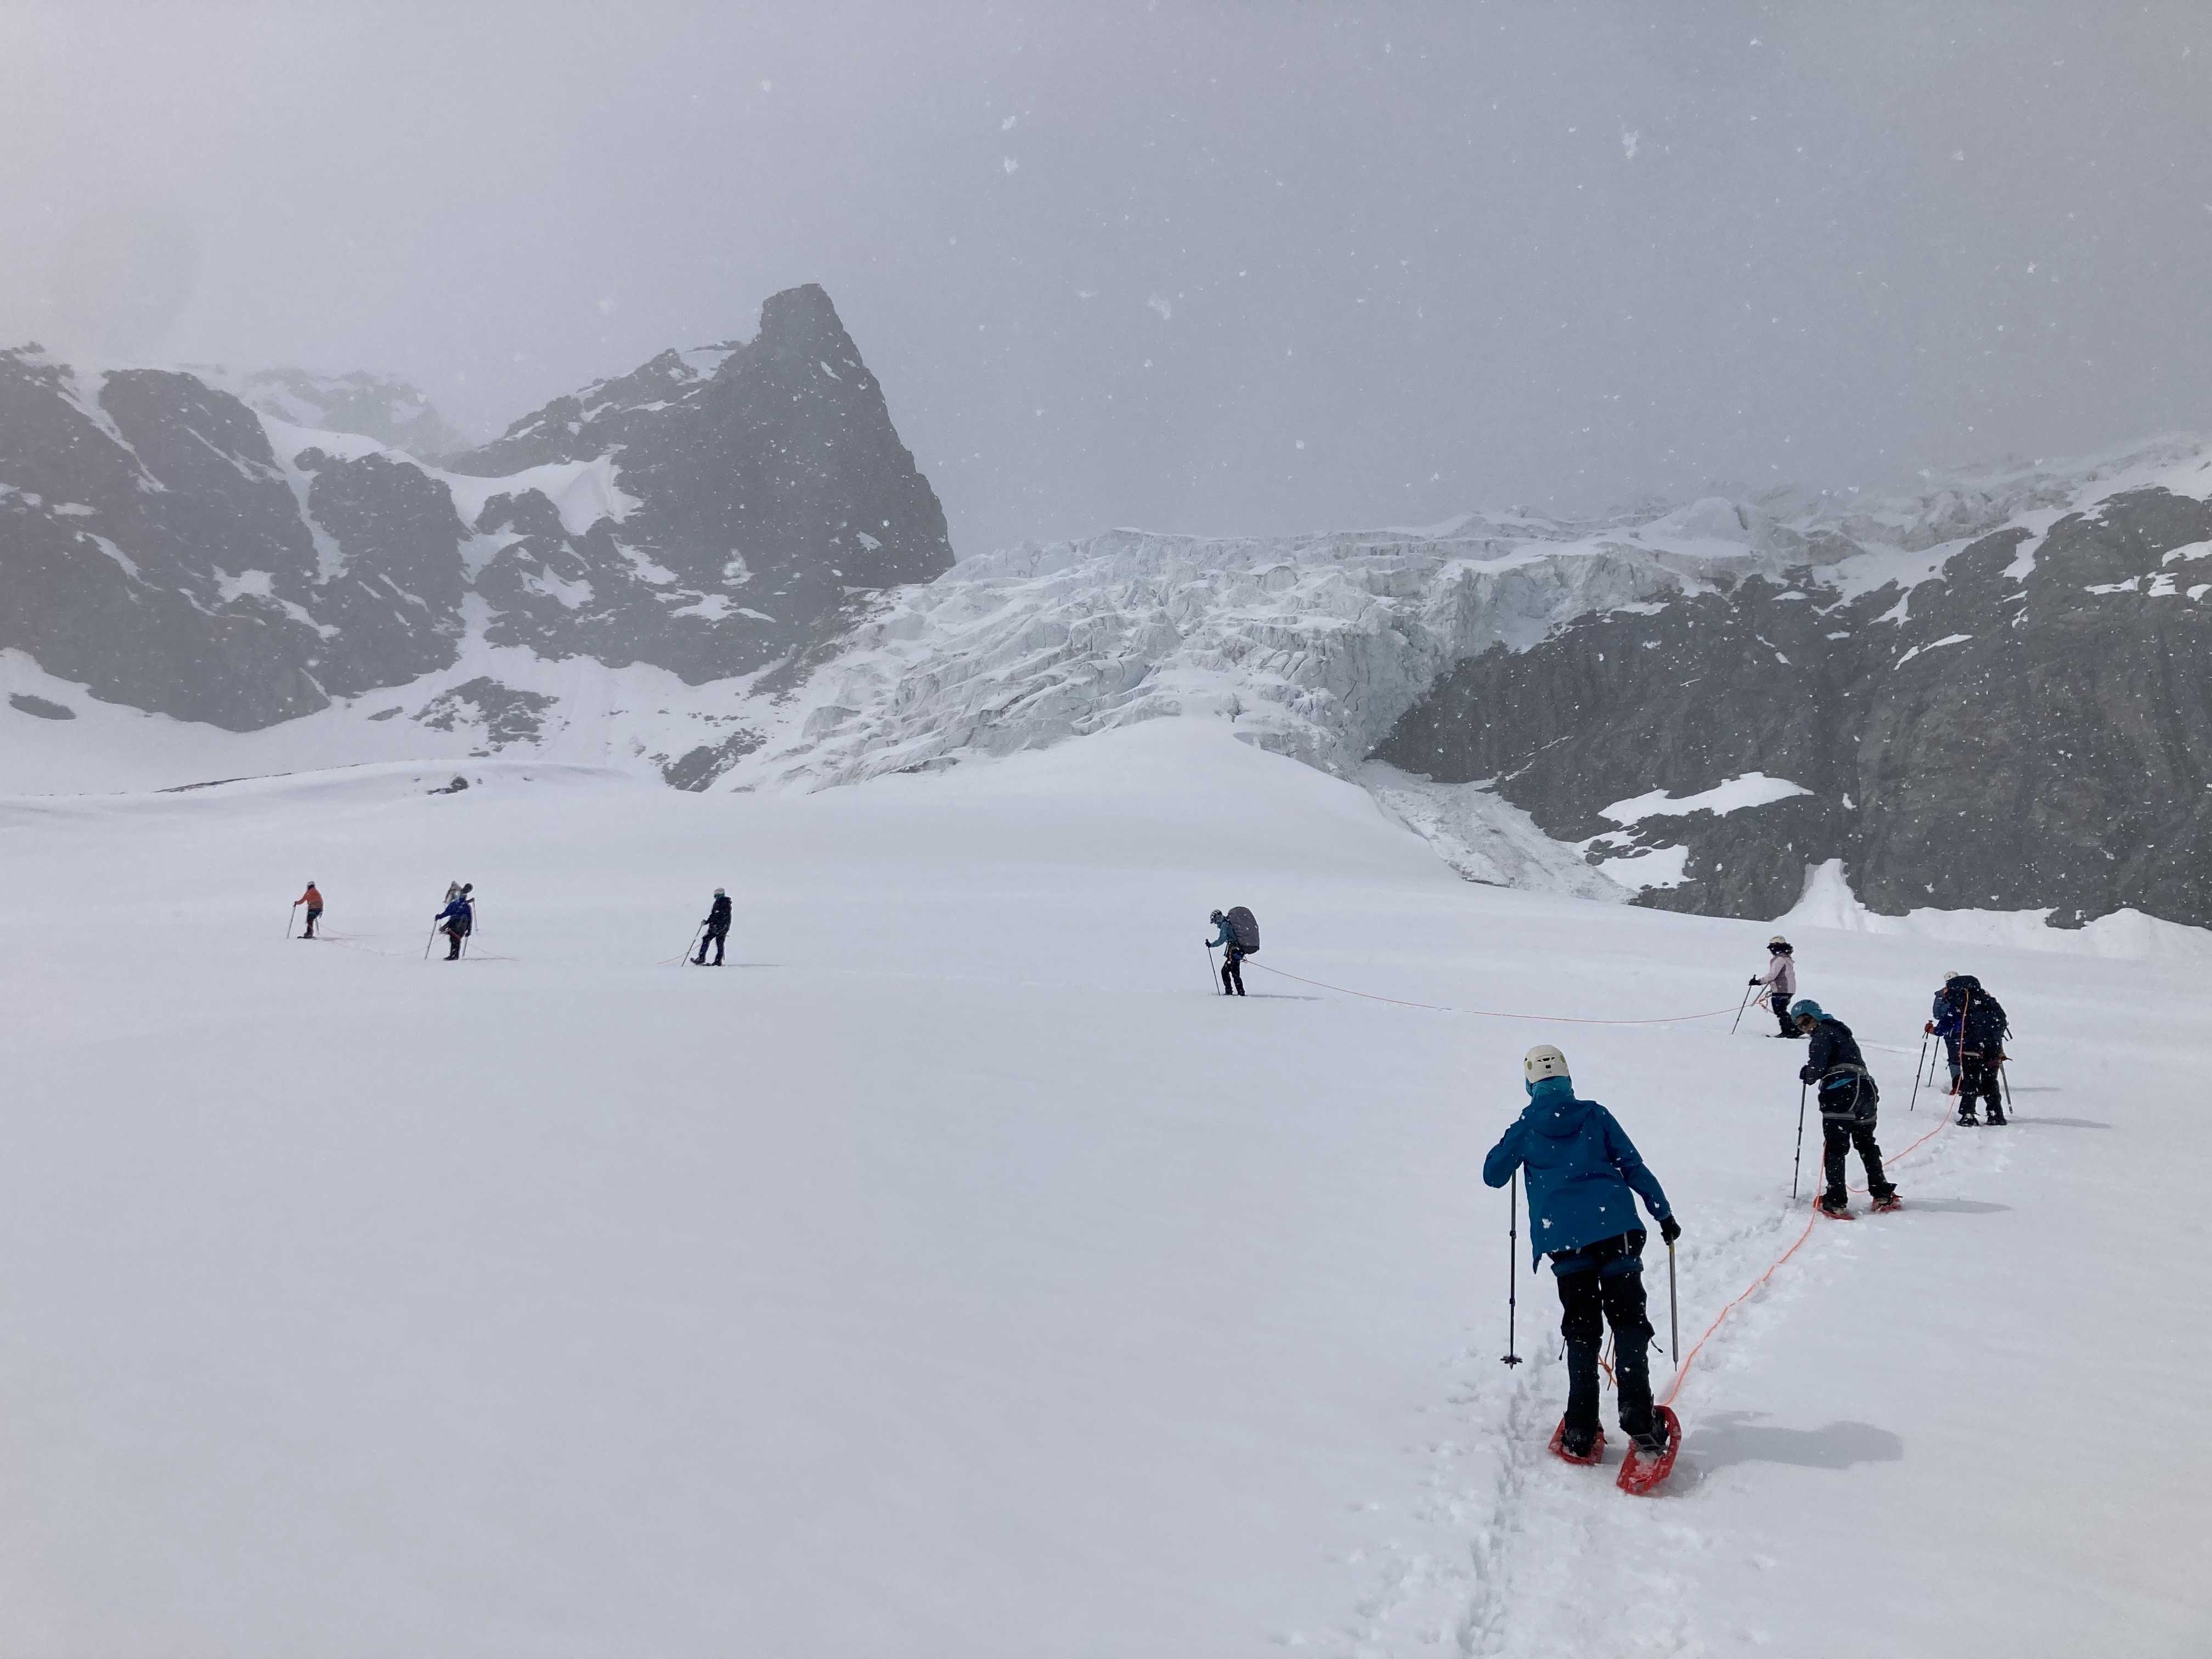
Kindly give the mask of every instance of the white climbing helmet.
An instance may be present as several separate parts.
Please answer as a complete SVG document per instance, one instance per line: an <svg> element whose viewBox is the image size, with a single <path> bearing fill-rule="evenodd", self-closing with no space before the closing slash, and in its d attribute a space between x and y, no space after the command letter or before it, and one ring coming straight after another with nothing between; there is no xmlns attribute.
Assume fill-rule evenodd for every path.
<svg viewBox="0 0 2212 1659"><path fill-rule="evenodd" d="M1524 1057L1524 1079L1531 1085L1549 1078L1565 1079L1570 1076L1567 1060L1560 1049L1550 1045L1540 1045L1529 1049Z"/></svg>
<svg viewBox="0 0 2212 1659"><path fill-rule="evenodd" d="M1788 945L1789 942L1784 937L1778 934L1770 939L1768 942L1771 948Z"/></svg>

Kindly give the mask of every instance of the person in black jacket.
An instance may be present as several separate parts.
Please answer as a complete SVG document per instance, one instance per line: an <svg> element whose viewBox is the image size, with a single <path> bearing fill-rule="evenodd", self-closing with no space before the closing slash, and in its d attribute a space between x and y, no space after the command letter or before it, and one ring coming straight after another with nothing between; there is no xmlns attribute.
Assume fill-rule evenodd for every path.
<svg viewBox="0 0 2212 1659"><path fill-rule="evenodd" d="M708 918L702 924L703 929L694 965L707 965L706 956L708 945L712 945L715 952L713 965L724 966L725 945L732 921L732 905L723 889L717 886Z"/></svg>
<svg viewBox="0 0 2212 1659"><path fill-rule="evenodd" d="M1846 1168L1847 1152L1855 1146L1864 1165L1874 1209L1884 1212L1899 1206L1896 1188L1886 1179L1880 1149L1874 1137L1880 1095L1849 1026L1825 1012L1814 1000L1795 1002L1790 1012L1808 1041L1808 1061L1800 1070L1801 1081L1815 1085L1822 1123L1825 1186L1818 1206L1832 1217L1850 1215Z"/></svg>
<svg viewBox="0 0 2212 1659"><path fill-rule="evenodd" d="M1957 1122L1963 1127L1978 1127L1977 1101L1986 1100L1988 1123L1997 1127L2006 1125L1998 1069L2005 1058L2002 1046L2008 1030L2008 1019L2001 1004L1972 975L1952 974L1937 996L1926 1030L1942 1036L1949 1053L1954 1094L1958 1097Z"/></svg>

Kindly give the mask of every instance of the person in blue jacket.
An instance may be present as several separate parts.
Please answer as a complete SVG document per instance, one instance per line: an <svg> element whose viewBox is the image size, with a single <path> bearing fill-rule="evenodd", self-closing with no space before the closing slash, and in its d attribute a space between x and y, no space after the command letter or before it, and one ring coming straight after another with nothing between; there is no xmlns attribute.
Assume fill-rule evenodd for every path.
<svg viewBox="0 0 2212 1659"><path fill-rule="evenodd" d="M1599 1356L1606 1322L1613 1327L1620 1425L1648 1455L1661 1455L1667 1449L1667 1423L1654 1410L1647 1347L1654 1334L1647 1316L1640 1257L1647 1236L1635 1209L1638 1195L1670 1246L1681 1232L1661 1186L1617 1121L1601 1104L1577 1097L1565 1060L1559 1049L1545 1044L1529 1050L1523 1062L1528 1104L1487 1155L1483 1174L1486 1186L1505 1187L1516 1170L1526 1170L1533 1262L1550 1255L1562 1306L1570 1392L1560 1434L1561 1449L1577 1460L1589 1460L1600 1444Z"/></svg>
<svg viewBox="0 0 2212 1659"><path fill-rule="evenodd" d="M434 920L449 939L448 961L457 960L460 957L465 939L472 932L473 915L471 899L472 884L463 887Z"/></svg>

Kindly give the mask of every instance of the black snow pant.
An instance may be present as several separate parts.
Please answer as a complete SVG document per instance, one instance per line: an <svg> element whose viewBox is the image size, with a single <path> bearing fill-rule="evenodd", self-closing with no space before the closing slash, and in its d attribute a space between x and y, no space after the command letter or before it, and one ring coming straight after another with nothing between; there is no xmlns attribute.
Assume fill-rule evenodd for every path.
<svg viewBox="0 0 2212 1659"><path fill-rule="evenodd" d="M1246 995L1241 972L1241 963L1246 953L1241 946L1232 943L1225 948L1224 964L1220 971L1224 994Z"/></svg>
<svg viewBox="0 0 2212 1659"><path fill-rule="evenodd" d="M1848 1203L1846 1160L1849 1151L1856 1147L1865 1168L1870 1196L1880 1201L1895 1190L1886 1178L1880 1149L1875 1139L1875 1121L1824 1116L1822 1121L1825 1201L1838 1207Z"/></svg>
<svg viewBox="0 0 2212 1659"><path fill-rule="evenodd" d="M313 939L316 935L316 928L322 914L321 908L309 908L306 912L305 931L302 937Z"/></svg>
<svg viewBox="0 0 2212 1659"><path fill-rule="evenodd" d="M728 930L727 926L719 927L708 927L701 939L697 956L695 959L695 965L706 965L706 955L710 944L715 951L714 965L724 965L724 949Z"/></svg>
<svg viewBox="0 0 2212 1659"><path fill-rule="evenodd" d="M1779 1028L1778 1035L1786 1037L1796 1037L1801 1036L1789 1012L1791 998L1778 988L1771 992L1770 1007L1777 1017Z"/></svg>
<svg viewBox="0 0 2212 1659"><path fill-rule="evenodd" d="M1586 1449L1600 1429L1599 1362L1605 1327L1609 1322L1615 1341L1613 1366L1618 1396L1620 1425L1631 1437L1650 1432L1655 1423L1647 1346L1655 1334L1649 1322L1639 1258L1647 1235L1638 1228L1617 1237L1553 1256L1569 1374L1569 1395L1565 1417L1566 1443L1571 1449Z"/></svg>
<svg viewBox="0 0 2212 1659"><path fill-rule="evenodd" d="M1999 1124L2004 1121L1998 1067L1990 1059L1975 1051L1963 1051L1957 1088L1959 1115L1963 1118L1974 1114L1978 1102L1986 1099L1988 1119Z"/></svg>
<svg viewBox="0 0 2212 1659"><path fill-rule="evenodd" d="M464 940L466 936L466 932L456 924L448 924L444 930L449 939L449 953L447 961L458 960L461 956Z"/></svg>

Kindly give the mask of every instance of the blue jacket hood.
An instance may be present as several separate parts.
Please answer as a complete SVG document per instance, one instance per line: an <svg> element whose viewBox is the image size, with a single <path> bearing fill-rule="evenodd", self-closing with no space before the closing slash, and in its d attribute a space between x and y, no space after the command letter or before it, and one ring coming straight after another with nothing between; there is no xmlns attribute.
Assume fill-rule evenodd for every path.
<svg viewBox="0 0 2212 1659"><path fill-rule="evenodd" d="M1580 1133L1591 1111L1602 1109L1595 1103L1579 1099L1574 1095L1571 1078L1554 1077L1524 1085L1530 1103L1522 1117L1533 1132L1552 1139L1567 1139Z"/></svg>

